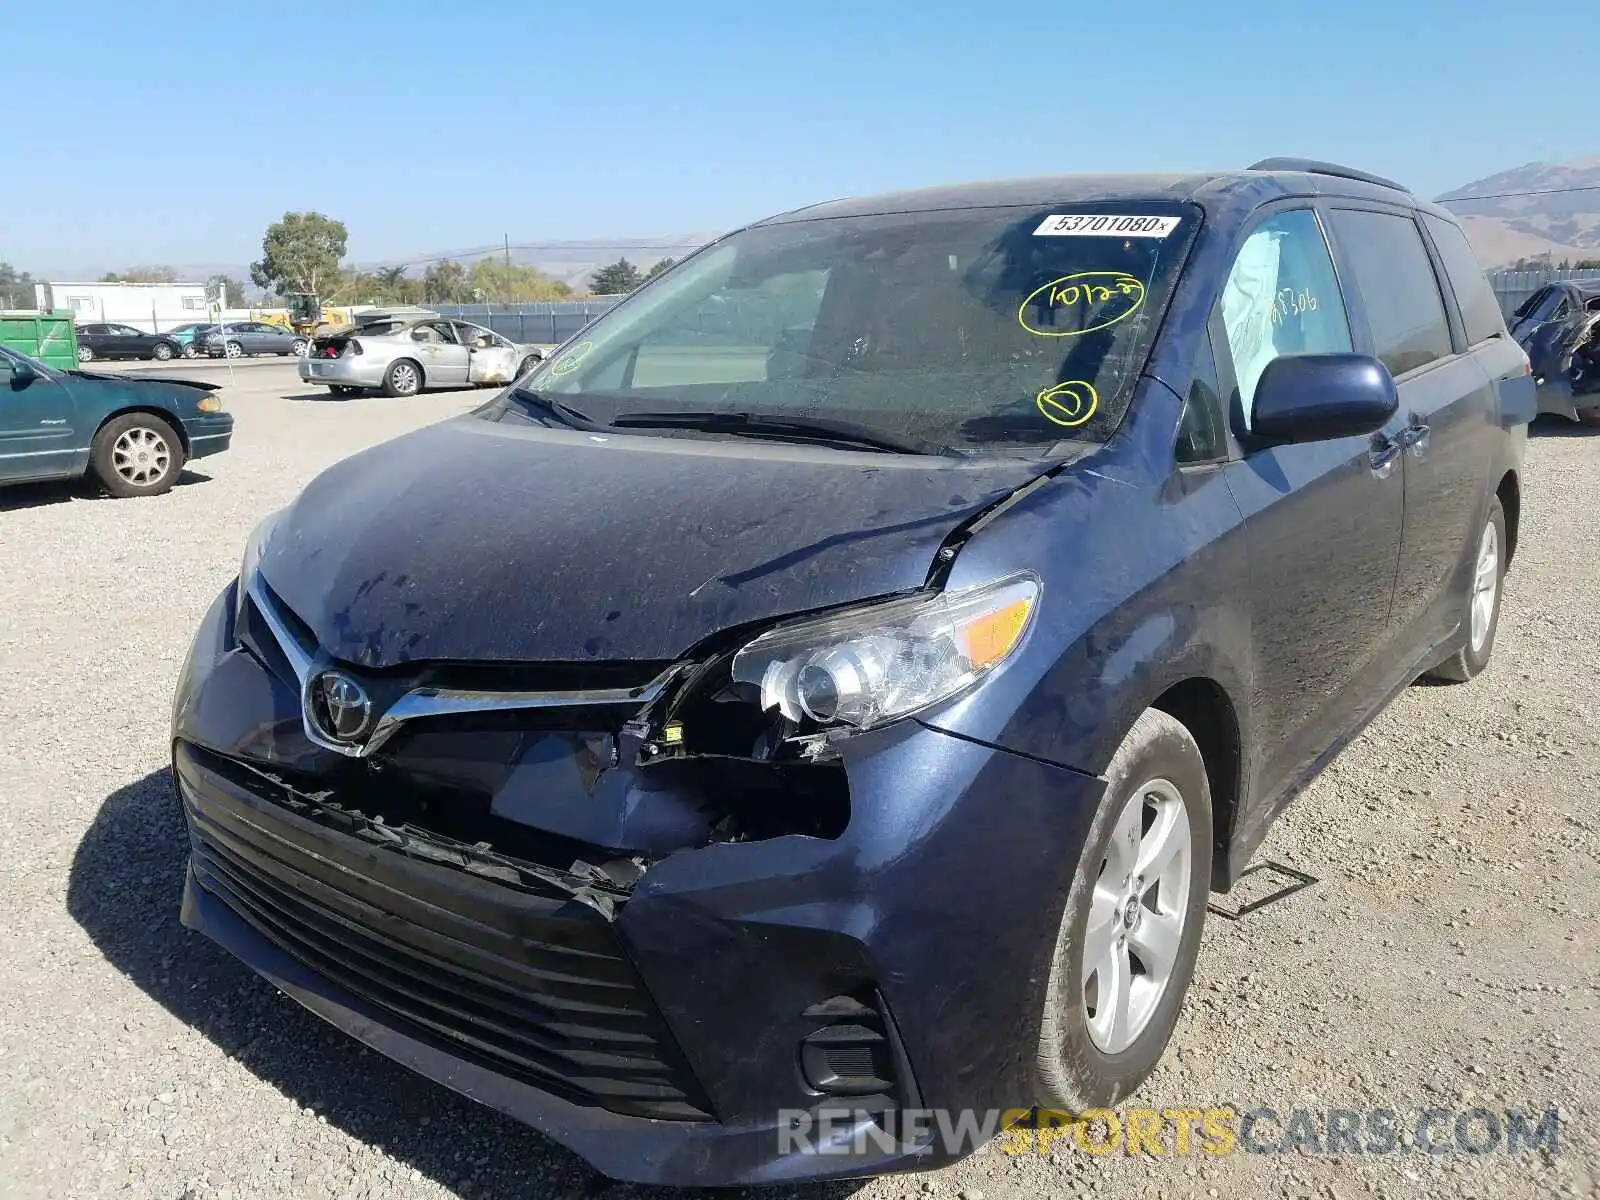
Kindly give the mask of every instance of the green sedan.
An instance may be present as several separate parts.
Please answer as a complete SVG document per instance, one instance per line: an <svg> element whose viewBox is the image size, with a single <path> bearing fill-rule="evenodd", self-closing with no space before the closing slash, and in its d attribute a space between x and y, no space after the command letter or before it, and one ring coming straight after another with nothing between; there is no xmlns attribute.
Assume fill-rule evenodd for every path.
<svg viewBox="0 0 1600 1200"><path fill-rule="evenodd" d="M220 453L230 447L234 421L216 394L219 384L59 370L0 346L0 484L92 475L113 497L153 496L170 490L188 460Z"/></svg>

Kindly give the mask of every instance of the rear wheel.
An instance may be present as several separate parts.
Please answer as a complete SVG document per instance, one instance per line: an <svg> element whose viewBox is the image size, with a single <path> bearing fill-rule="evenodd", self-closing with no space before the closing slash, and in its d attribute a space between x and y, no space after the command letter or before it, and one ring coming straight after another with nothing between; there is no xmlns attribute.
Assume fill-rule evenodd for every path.
<svg viewBox="0 0 1600 1200"><path fill-rule="evenodd" d="M383 389L386 395L392 397L407 397L415 395L420 391L423 381L422 370L418 364L409 359L400 359L393 363L385 373Z"/></svg>
<svg viewBox="0 0 1600 1200"><path fill-rule="evenodd" d="M1115 1103L1130 1094L1155 1069L1174 1028L1197 957L1211 875L1212 804L1204 761L1185 725L1163 712L1147 709L1134 724L1106 770L1107 787L1092 822L1067 899L1050 974L1036 1060L1040 1104L1073 1114Z"/></svg>
<svg viewBox="0 0 1600 1200"><path fill-rule="evenodd" d="M153 357L159 361L170 361L174 356L172 345L163 342L155 345L152 351Z"/></svg>
<svg viewBox="0 0 1600 1200"><path fill-rule="evenodd" d="M1503 509L1499 497L1493 497L1482 529L1479 536L1462 619L1467 639L1461 648L1426 674L1428 679L1443 682L1466 682L1480 673L1488 664L1496 636L1505 568L1506 533Z"/></svg>
<svg viewBox="0 0 1600 1200"><path fill-rule="evenodd" d="M165 419L148 413L127 413L108 422L97 432L92 445L91 464L94 475L109 493L118 497L158 495L171 489L184 465L184 451L178 433Z"/></svg>
<svg viewBox="0 0 1600 1200"><path fill-rule="evenodd" d="M95 354L92 348L81 344L77 349L77 359L81 362L87 362L91 361L95 358Z"/></svg>

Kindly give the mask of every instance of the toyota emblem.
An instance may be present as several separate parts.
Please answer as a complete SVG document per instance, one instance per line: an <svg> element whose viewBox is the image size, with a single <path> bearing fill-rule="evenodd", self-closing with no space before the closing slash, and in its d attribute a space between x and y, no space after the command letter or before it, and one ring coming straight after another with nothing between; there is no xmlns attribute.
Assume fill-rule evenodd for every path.
<svg viewBox="0 0 1600 1200"><path fill-rule="evenodd" d="M309 693L312 720L319 731L332 740L345 743L356 743L368 730L372 712L372 702L364 688L349 676L337 671L329 671L316 676Z"/></svg>

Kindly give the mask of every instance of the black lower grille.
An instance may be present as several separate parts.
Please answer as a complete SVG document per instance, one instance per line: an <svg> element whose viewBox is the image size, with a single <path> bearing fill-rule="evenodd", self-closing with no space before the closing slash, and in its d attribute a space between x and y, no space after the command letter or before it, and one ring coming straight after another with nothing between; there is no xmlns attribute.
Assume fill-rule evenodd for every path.
<svg viewBox="0 0 1600 1200"><path fill-rule="evenodd" d="M258 796L242 794L236 781L206 769L198 751L179 745L178 762L196 880L269 940L323 976L391 1013L420 1036L445 1041L453 1052L581 1104L654 1119L709 1120L709 1109L632 966L621 953L610 921L582 902L532 895L334 835Z"/></svg>

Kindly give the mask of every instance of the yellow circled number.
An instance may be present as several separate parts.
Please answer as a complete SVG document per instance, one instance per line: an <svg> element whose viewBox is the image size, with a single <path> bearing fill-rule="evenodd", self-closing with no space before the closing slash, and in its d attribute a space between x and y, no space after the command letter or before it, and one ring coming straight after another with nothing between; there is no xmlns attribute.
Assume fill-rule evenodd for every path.
<svg viewBox="0 0 1600 1200"><path fill-rule="evenodd" d="M1088 382L1075 380L1060 383L1039 392L1036 398L1036 406L1045 418L1055 424L1068 427L1080 426L1088 421L1095 413L1098 402L1097 390Z"/></svg>
<svg viewBox="0 0 1600 1200"><path fill-rule="evenodd" d="M1130 317L1141 308L1145 297L1145 285L1136 277L1120 271L1091 271L1077 273L1052 280L1036 289L1023 300L1018 311L1019 324L1029 333L1043 337L1065 337L1078 336L1106 328ZM1051 327L1042 327L1030 320L1030 309L1042 308ZM1063 320L1096 322L1069 328L1055 327Z"/></svg>

